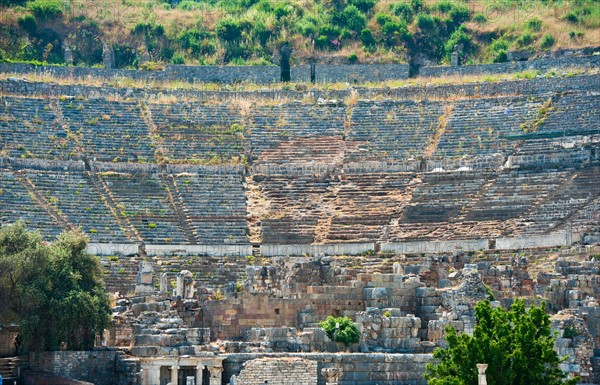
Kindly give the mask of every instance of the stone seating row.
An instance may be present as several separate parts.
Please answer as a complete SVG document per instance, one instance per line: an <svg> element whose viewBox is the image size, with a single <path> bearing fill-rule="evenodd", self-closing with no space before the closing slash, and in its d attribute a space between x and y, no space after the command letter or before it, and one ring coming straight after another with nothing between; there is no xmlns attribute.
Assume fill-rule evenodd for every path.
<svg viewBox="0 0 600 385"><path fill-rule="evenodd" d="M47 240L52 239L60 233L61 229L48 213L31 198L28 192L19 182L11 171L7 169L0 169L0 222L2 225L12 223L21 220L31 229L38 230L43 237Z"/></svg>
<svg viewBox="0 0 600 385"><path fill-rule="evenodd" d="M352 114L350 120L350 126L348 130L347 140L358 142L358 147L347 155L349 160L365 160L387 158L398 160L404 160L421 154L429 142L430 137L434 134L438 126L440 119L444 114L444 105L440 102L417 102L413 101L393 102L373 102L361 101L352 107Z"/></svg>
<svg viewBox="0 0 600 385"><path fill-rule="evenodd" d="M162 138L162 145L168 157L180 161L211 158L216 156L228 159L234 156L241 156L244 152L244 128L241 120L240 111L229 105L193 105L184 103L182 104L149 104L153 119L159 134Z"/></svg>
<svg viewBox="0 0 600 385"><path fill-rule="evenodd" d="M87 177L80 173L58 172L27 171L26 174L36 188L54 207L65 215L71 223L76 224L96 242L128 243L128 240L117 222L103 202L102 198L94 189Z"/></svg>
<svg viewBox="0 0 600 385"><path fill-rule="evenodd" d="M533 98L523 96L519 97L511 97L483 99L476 99L461 101L455 103L453 112L449 119L444 133L440 139L435 155L443 157L453 157L467 155L479 155L495 153L511 153L514 144L501 138L507 135L516 135L524 133L522 125L533 120L542 105L544 99L539 97Z"/></svg>
<svg viewBox="0 0 600 385"><path fill-rule="evenodd" d="M257 160L266 151L265 161L282 163L288 154L293 159L305 159L317 153L330 154L343 154L346 161L382 159L402 160L422 154L442 124L441 117L447 120L434 152L433 157L455 157L465 155L482 155L499 152L513 153L515 145L522 147L519 151L534 152L538 146L537 142L527 151L528 138L518 143L502 137L535 133L572 135L577 132L588 133L600 130L600 99L592 91L573 91L562 94L474 99L441 102L427 101L359 101L353 105L308 105L300 103L288 103L274 106L254 105L242 114L241 109L226 104L206 105L150 104L149 108L168 158L174 162L190 162L215 158L219 161L245 154ZM81 146L91 160L110 161L152 162L157 144L142 116L142 108L134 102L116 102L103 99L85 100L67 98L56 100L3 96L0 100L0 135L4 156L49 159L79 159ZM50 107L56 101L70 131L66 132ZM333 145L327 148L325 138L332 138ZM311 144L312 152L304 147ZM551 151L542 145L542 151Z"/></svg>
<svg viewBox="0 0 600 385"><path fill-rule="evenodd" d="M487 220L506 220L523 216L532 208L545 199L554 189L558 188L567 176L569 172L552 170L539 172L533 171L512 171L499 174L493 183L479 199L466 206L465 211L466 220L478 221Z"/></svg>
<svg viewBox="0 0 600 385"><path fill-rule="evenodd" d="M411 198L410 204L406 206L402 214L401 222L406 223L423 223L448 222L455 221L461 215L461 211L465 205L469 203L479 192L489 176L482 172L459 172L454 173L432 173L423 175L423 183L418 186L414 191Z"/></svg>
<svg viewBox="0 0 600 385"><path fill-rule="evenodd" d="M67 159L76 155L72 141L68 139L67 134L58 122L52 112L48 101L42 99L13 97L9 96L0 96L0 151L4 156L18 158Z"/></svg>
<svg viewBox="0 0 600 385"><path fill-rule="evenodd" d="M99 161L120 162L152 162L154 158L154 151L147 126L140 114L140 109L136 102L113 102L101 99L93 100L64 100L59 103L66 123L81 143L88 157Z"/></svg>
<svg viewBox="0 0 600 385"><path fill-rule="evenodd" d="M196 174L180 174L175 177L178 192L183 202L186 213L189 217L192 225L200 239L200 243L217 244L221 243L236 244L248 244L247 236L248 230L246 220L246 204L241 176L237 174L204 175Z"/></svg>
<svg viewBox="0 0 600 385"><path fill-rule="evenodd" d="M342 137L344 133L344 123L346 116L346 107L337 105L333 106L315 106L298 103L290 103L281 105L258 105L252 108L248 120L249 137L247 138L253 158L258 158L262 152L279 146L281 142L297 138L320 137L324 136L333 137Z"/></svg>
<svg viewBox="0 0 600 385"><path fill-rule="evenodd" d="M579 92L567 92L561 95L560 98L547 109L547 114L535 132L544 133L555 132L570 135L590 131L594 131L600 135L600 97L596 91L581 91Z"/></svg>

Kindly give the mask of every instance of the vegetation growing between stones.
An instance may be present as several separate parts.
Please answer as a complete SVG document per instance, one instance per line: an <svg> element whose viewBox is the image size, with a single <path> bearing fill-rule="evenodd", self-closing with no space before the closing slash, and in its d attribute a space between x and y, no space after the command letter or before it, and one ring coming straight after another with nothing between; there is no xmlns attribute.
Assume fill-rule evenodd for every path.
<svg viewBox="0 0 600 385"><path fill-rule="evenodd" d="M285 43L293 45L295 59L305 63L317 53L321 61L351 63L408 61L421 56L433 62L449 62L451 53L457 45L462 46L461 59L465 63L507 61L507 50L547 50L557 47L574 48L596 44L600 25L600 3L592 0L558 1L549 2L534 0L525 3L516 0L469 2L462 0L404 0L397 2L369 0L341 0L321 2L250 0L219 0L215 1L187 0L149 0L114 2L107 0L7 0L0 3L0 11L4 16L0 24L0 60L60 64L65 63L64 48L70 46L75 65L92 66L102 65L104 43L113 48L115 65L120 68L160 69L166 64L268 64L277 62L278 49Z"/></svg>
<svg viewBox="0 0 600 385"><path fill-rule="evenodd" d="M320 322L319 325L326 333L331 340L335 342L342 342L347 346L359 342L360 336L360 332L352 320L348 317L338 317L328 316L325 320Z"/></svg>
<svg viewBox="0 0 600 385"><path fill-rule="evenodd" d="M103 288L102 270L97 258L87 254L86 249L88 240L86 236L76 232L63 232L52 244L46 244L38 233L27 231L23 222L0 228L0 303L0 323L16 323L20 326L22 341L22 352L34 351L57 350L62 346L74 350L84 350L93 348L95 337L108 327L110 314L109 300Z"/></svg>
<svg viewBox="0 0 600 385"><path fill-rule="evenodd" d="M545 303L526 309L524 300L517 299L509 310L499 307L493 309L489 301L479 302L475 308L477 323L472 336L464 333L459 334L450 326L446 331L446 337L449 347L445 349L438 348L434 352L434 357L440 361L436 364L428 364L425 376L429 385L476 385L478 381L477 364L488 364L487 381L489 385L575 385L579 378L566 379L566 375L558 366L561 360L553 349L555 338L551 333L550 317L545 313Z"/></svg>

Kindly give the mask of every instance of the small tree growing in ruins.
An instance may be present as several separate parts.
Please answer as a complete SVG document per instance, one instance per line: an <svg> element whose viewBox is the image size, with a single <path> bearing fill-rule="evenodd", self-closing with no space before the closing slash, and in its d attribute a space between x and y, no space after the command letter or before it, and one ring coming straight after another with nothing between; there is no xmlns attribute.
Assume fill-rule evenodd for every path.
<svg viewBox="0 0 600 385"><path fill-rule="evenodd" d="M22 348L26 351L58 350L64 343L68 349L81 350L93 348L96 337L108 326L110 318L109 300L103 288L102 271L98 259L86 252L88 239L85 235L74 232L64 232L51 244L46 244L37 233L27 231L23 223L0 228L0 293L7 294L0 309L0 322L17 322L21 328Z"/></svg>
<svg viewBox="0 0 600 385"><path fill-rule="evenodd" d="M477 385L478 379L477 364L488 364L487 375L487 385L576 385L578 378L566 380L567 375L558 367L561 360L553 349L555 338L551 332L549 315L545 313L545 303L526 309L524 301L517 298L509 310L502 308L493 308L488 300L480 302L475 307L477 322L473 335L458 333L450 326L446 331L446 337L449 347L444 349L439 348L434 351L434 356L439 362L432 364L428 364L425 376L429 385Z"/></svg>
<svg viewBox="0 0 600 385"><path fill-rule="evenodd" d="M335 342L341 342L348 346L353 343L359 342L360 336L360 332L352 320L348 317L338 317L328 316L325 320L320 322L319 327L323 328L329 338Z"/></svg>

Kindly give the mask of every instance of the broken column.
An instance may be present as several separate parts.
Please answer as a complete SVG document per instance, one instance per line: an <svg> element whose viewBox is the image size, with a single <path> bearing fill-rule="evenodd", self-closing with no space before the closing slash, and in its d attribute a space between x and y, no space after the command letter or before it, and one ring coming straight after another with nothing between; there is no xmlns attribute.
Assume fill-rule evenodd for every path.
<svg viewBox="0 0 600 385"><path fill-rule="evenodd" d="M487 385L487 380L485 372L486 372L488 365L486 364L477 364L478 374L478 385Z"/></svg>
<svg viewBox="0 0 600 385"><path fill-rule="evenodd" d="M193 274L187 270L183 270L178 274L177 279L176 291L176 295L182 299L190 299L194 297L194 291L195 293Z"/></svg>
<svg viewBox="0 0 600 385"><path fill-rule="evenodd" d="M153 274L154 272L152 263L143 261L139 263L138 272L136 278L135 293L139 294L142 293L150 293L154 292L154 287Z"/></svg>

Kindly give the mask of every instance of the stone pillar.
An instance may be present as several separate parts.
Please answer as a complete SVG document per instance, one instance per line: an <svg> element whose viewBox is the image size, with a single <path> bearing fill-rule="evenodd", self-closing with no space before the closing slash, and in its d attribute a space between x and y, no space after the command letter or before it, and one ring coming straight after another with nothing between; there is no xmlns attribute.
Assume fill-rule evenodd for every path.
<svg viewBox="0 0 600 385"><path fill-rule="evenodd" d="M198 364L196 367L196 385L203 385L203 373L204 365Z"/></svg>
<svg viewBox="0 0 600 385"><path fill-rule="evenodd" d="M487 385L487 380L486 375L485 373L488 366L487 364L477 364L478 372L478 385Z"/></svg>
<svg viewBox="0 0 600 385"><path fill-rule="evenodd" d="M210 384L208 385L221 385L222 381L222 374L223 368L221 367L209 367L210 375Z"/></svg>
<svg viewBox="0 0 600 385"><path fill-rule="evenodd" d="M451 55L451 66L459 66L459 56L458 52L452 52Z"/></svg>
<svg viewBox="0 0 600 385"><path fill-rule="evenodd" d="M144 371L145 375L144 376L145 378L143 384L146 385L153 385L160 384L160 367L158 366L151 366L153 367L146 368Z"/></svg>
<svg viewBox="0 0 600 385"><path fill-rule="evenodd" d="M160 284L159 289L161 294L166 294L169 288L168 285L168 278L167 273L162 273L160 276Z"/></svg>
<svg viewBox="0 0 600 385"><path fill-rule="evenodd" d="M171 366L171 384L174 385L178 385L178 372L179 366L175 365L173 366Z"/></svg>

